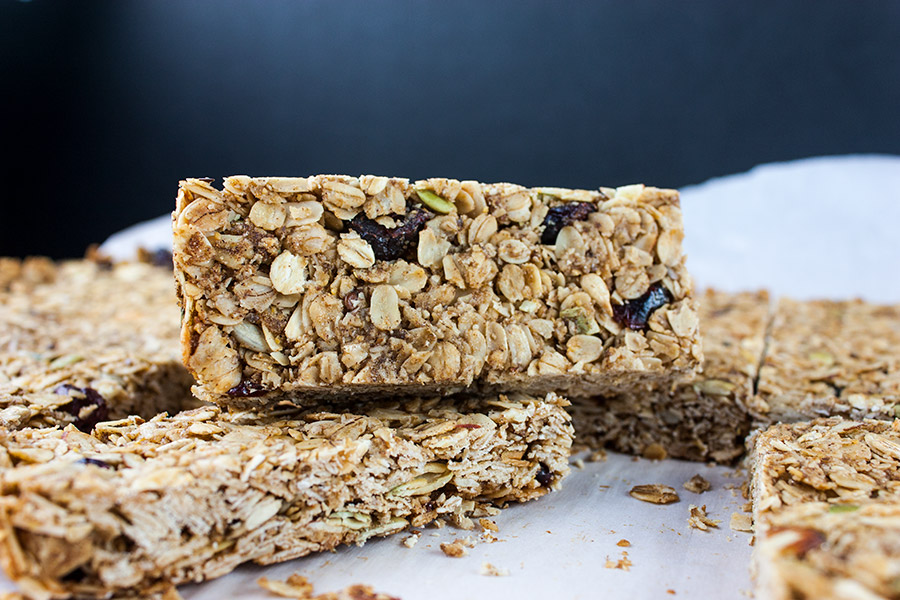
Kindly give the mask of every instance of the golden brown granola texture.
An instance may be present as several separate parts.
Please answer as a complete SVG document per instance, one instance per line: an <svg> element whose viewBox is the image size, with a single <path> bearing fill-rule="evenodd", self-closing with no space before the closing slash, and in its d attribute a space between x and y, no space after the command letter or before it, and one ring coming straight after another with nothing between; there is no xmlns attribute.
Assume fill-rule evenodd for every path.
<svg viewBox="0 0 900 600"><path fill-rule="evenodd" d="M754 561L757 580L756 597L765 600L800 600L826 598L900 598L900 421L852 421L834 417L806 422L777 425L756 436L753 455L752 493L756 538Z"/></svg>
<svg viewBox="0 0 900 600"><path fill-rule="evenodd" d="M700 461L731 462L744 452L744 440L751 428L755 403L753 386L763 353L770 309L768 294L764 292L732 294L708 290L699 298L704 358L703 370L691 381L648 389L637 386L630 392L593 398L573 398L571 410L579 441L594 447L605 445L624 452L646 455L648 449L661 448L668 456Z"/></svg>
<svg viewBox="0 0 900 600"><path fill-rule="evenodd" d="M184 360L200 382L195 392L202 398L237 406L262 405L286 393L298 402L319 396L437 392L445 394L471 385L481 389L588 394L629 387L638 382L671 381L693 372L701 358L696 312L681 245L683 230L677 192L638 185L589 191L432 179L412 183L404 178L329 176L298 178L227 177L221 190L198 178L181 181L174 218L174 260L184 310L183 335Z"/></svg>
<svg viewBox="0 0 900 600"><path fill-rule="evenodd" d="M835 415L856 419L871 418L892 419L900 415L900 305L880 305L859 301L821 301L803 302L781 298L775 315L765 360L760 372L759 397L765 417L771 421L795 421Z"/></svg>
<svg viewBox="0 0 900 600"><path fill-rule="evenodd" d="M246 561L269 564L423 525L439 517L460 521L491 514L490 506L538 498L556 487L568 470L568 457L573 435L564 400L552 394L545 398L514 395L469 401L461 398L366 403L363 412L333 412L326 405L307 411L291 405L274 407L262 414L249 412L226 413L214 405L143 422L139 417L98 424L92 435L68 428L0 432L0 559L8 575L28 593L95 597L128 591L155 592L174 584L219 577Z"/></svg>
<svg viewBox="0 0 900 600"><path fill-rule="evenodd" d="M114 265L86 260L60 262L38 259L0 259L0 427L8 429L74 424L87 431L96 421L139 415L149 418L161 412L171 412L199 405L189 392L192 379L179 360L179 318L171 269L140 263Z"/></svg>

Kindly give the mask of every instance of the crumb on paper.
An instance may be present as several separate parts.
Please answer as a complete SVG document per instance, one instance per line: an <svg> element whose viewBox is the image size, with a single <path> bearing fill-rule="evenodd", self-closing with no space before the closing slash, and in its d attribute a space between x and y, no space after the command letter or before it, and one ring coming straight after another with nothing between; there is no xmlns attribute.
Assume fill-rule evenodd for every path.
<svg viewBox="0 0 900 600"><path fill-rule="evenodd" d="M628 571L633 564L628 557L628 551L623 551L620 560L614 561L607 556L605 568L610 569L617 569L621 570Z"/></svg>
<svg viewBox="0 0 900 600"><path fill-rule="evenodd" d="M652 460L664 460L668 455L667 450L660 444L656 443L652 443L644 448L642 455L644 458Z"/></svg>
<svg viewBox="0 0 900 600"><path fill-rule="evenodd" d="M497 577L502 576L507 576L510 574L508 569L499 568L492 564L487 562L481 564L480 574L487 576L493 576Z"/></svg>
<svg viewBox="0 0 900 600"><path fill-rule="evenodd" d="M607 460L607 452L603 449L598 449L591 452L587 457L587 461L592 463L599 462L603 462Z"/></svg>
<svg viewBox="0 0 900 600"><path fill-rule="evenodd" d="M683 484L685 490L698 494L708 491L711 487L711 483L699 474L697 474Z"/></svg>
<svg viewBox="0 0 900 600"><path fill-rule="evenodd" d="M674 489L670 486L659 484L646 484L634 486L628 493L636 499L655 504L668 504L678 502L680 499Z"/></svg>
<svg viewBox="0 0 900 600"><path fill-rule="evenodd" d="M583 459L581 458L577 458L573 463L573 464L577 469L582 470L585 468L585 463Z"/></svg>
<svg viewBox="0 0 900 600"><path fill-rule="evenodd" d="M278 596L300 600L400 600L393 596L375 592L370 586L355 584L336 592L331 592L315 595L313 586L305 577L295 573L289 576L286 581L273 580L263 577L257 580L259 586Z"/></svg>
<svg viewBox="0 0 900 600"><path fill-rule="evenodd" d="M736 531L752 533L753 529L752 519L750 515L746 513L740 513L736 512L731 515L730 526L731 529Z"/></svg>
<svg viewBox="0 0 900 600"><path fill-rule="evenodd" d="M479 523L483 530L487 531L498 532L499 528L495 522L485 518L479 519Z"/></svg>
<svg viewBox="0 0 900 600"><path fill-rule="evenodd" d="M616 545L622 547L630 547L631 545L630 541L626 539L622 539L618 541Z"/></svg>
<svg viewBox="0 0 900 600"><path fill-rule="evenodd" d="M450 543L441 543L440 547L443 553L448 557L459 558L466 556L468 552L466 548L461 541L458 539Z"/></svg>
<svg viewBox="0 0 900 600"><path fill-rule="evenodd" d="M689 511L688 523L690 527L703 531L707 531L711 528L718 528L721 520L710 519L707 515L706 510L706 504L699 507L690 504Z"/></svg>
<svg viewBox="0 0 900 600"><path fill-rule="evenodd" d="M402 543L405 547L409 548L413 548L418 542L420 538L420 534L412 534L403 539Z"/></svg>
<svg viewBox="0 0 900 600"><path fill-rule="evenodd" d="M667 594L672 595L676 595L676 593L674 589L667 589L666 592Z"/></svg>

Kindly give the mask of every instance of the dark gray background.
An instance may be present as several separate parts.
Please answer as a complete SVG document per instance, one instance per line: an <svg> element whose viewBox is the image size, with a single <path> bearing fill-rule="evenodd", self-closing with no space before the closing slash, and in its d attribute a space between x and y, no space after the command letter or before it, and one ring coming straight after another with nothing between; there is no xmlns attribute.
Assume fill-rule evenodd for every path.
<svg viewBox="0 0 900 600"><path fill-rule="evenodd" d="M862 152L900 153L900 2L663 0L542 3L534 0L408 1L96 1L0 0L0 69L4 143L1 254L75 256L120 228L170 210L180 177L238 174L376 173L410 177L445 176L538 185L591 187L640 182L679 187L767 162L817 155Z"/></svg>

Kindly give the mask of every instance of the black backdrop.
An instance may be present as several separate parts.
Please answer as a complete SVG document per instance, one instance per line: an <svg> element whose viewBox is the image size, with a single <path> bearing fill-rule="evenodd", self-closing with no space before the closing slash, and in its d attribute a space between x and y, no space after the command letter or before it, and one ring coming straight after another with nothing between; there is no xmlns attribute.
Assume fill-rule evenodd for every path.
<svg viewBox="0 0 900 600"><path fill-rule="evenodd" d="M832 0L547 2L533 0L405 1L358 0L176 1L0 1L0 60L4 186L0 254L74 256L123 226L170 211L179 177L238 174L377 173L411 177L446 176L539 185L591 187L640 181L678 187L767 162L814 155L865 152L900 153L900 2Z"/></svg>

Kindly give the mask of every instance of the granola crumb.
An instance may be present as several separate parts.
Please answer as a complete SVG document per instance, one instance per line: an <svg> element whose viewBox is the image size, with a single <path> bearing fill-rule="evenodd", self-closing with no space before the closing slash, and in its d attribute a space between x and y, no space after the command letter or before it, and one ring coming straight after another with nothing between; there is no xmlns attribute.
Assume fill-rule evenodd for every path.
<svg viewBox="0 0 900 600"><path fill-rule="evenodd" d="M667 594L672 595L676 595L676 594L675 590L671 589L667 589L666 592Z"/></svg>
<svg viewBox="0 0 900 600"><path fill-rule="evenodd" d="M433 521L432 521L430 525L434 528L437 529L441 529L445 527L447 523L446 522L443 518L438 518Z"/></svg>
<svg viewBox="0 0 900 600"><path fill-rule="evenodd" d="M418 542L420 538L420 534L413 534L406 537L401 543L407 548L413 548Z"/></svg>
<svg viewBox="0 0 900 600"><path fill-rule="evenodd" d="M592 463L599 462L603 462L607 460L607 454L606 450L602 449L598 449L591 452L588 456L587 461Z"/></svg>
<svg viewBox="0 0 900 600"><path fill-rule="evenodd" d="M668 455L667 451L661 444L653 443L645 447L642 453L642 456L647 459L654 460L664 460Z"/></svg>
<svg viewBox="0 0 900 600"><path fill-rule="evenodd" d="M295 598L305 600L313 598L313 586L306 577L296 573L289 576L286 581L277 580L273 580L263 577L257 580L257 585L278 596L289 598Z"/></svg>
<svg viewBox="0 0 900 600"><path fill-rule="evenodd" d="M585 463L583 459L581 458L577 458L573 463L573 464L577 469L582 470L585 468Z"/></svg>
<svg viewBox="0 0 900 600"><path fill-rule="evenodd" d="M629 492L630 496L643 501L658 504L668 504L678 502L680 499L673 487L660 484L646 484L634 486Z"/></svg>
<svg viewBox="0 0 900 600"><path fill-rule="evenodd" d="M753 529L752 519L749 514L736 512L732 514L730 522L730 528L736 531L752 533Z"/></svg>
<svg viewBox="0 0 900 600"><path fill-rule="evenodd" d="M499 576L509 576L509 570L497 567L490 563L486 562L481 565L480 573L481 575L498 577Z"/></svg>
<svg viewBox="0 0 900 600"><path fill-rule="evenodd" d="M633 564L628 557L628 551L623 551L620 560L614 561L607 556L605 568L610 569L617 569L621 570L628 571Z"/></svg>
<svg viewBox="0 0 900 600"><path fill-rule="evenodd" d="M479 519L479 523L483 530L487 531L498 532L499 528L495 522L485 518Z"/></svg>
<svg viewBox="0 0 900 600"><path fill-rule="evenodd" d="M713 520L708 517L706 511L706 505L699 507L690 504L689 509L688 525L692 528L707 531L711 528L718 528L722 520Z"/></svg>
<svg viewBox="0 0 900 600"><path fill-rule="evenodd" d="M699 474L697 474L683 484L685 490L698 494L708 491L711 487L711 483Z"/></svg>
<svg viewBox="0 0 900 600"><path fill-rule="evenodd" d="M624 547L630 547L631 545L630 541L626 539L622 539L617 542L617 546Z"/></svg>
<svg viewBox="0 0 900 600"><path fill-rule="evenodd" d="M458 539L451 543L441 543L440 547L443 553L448 557L459 558L466 556L468 552L464 545L460 542L462 541Z"/></svg>

